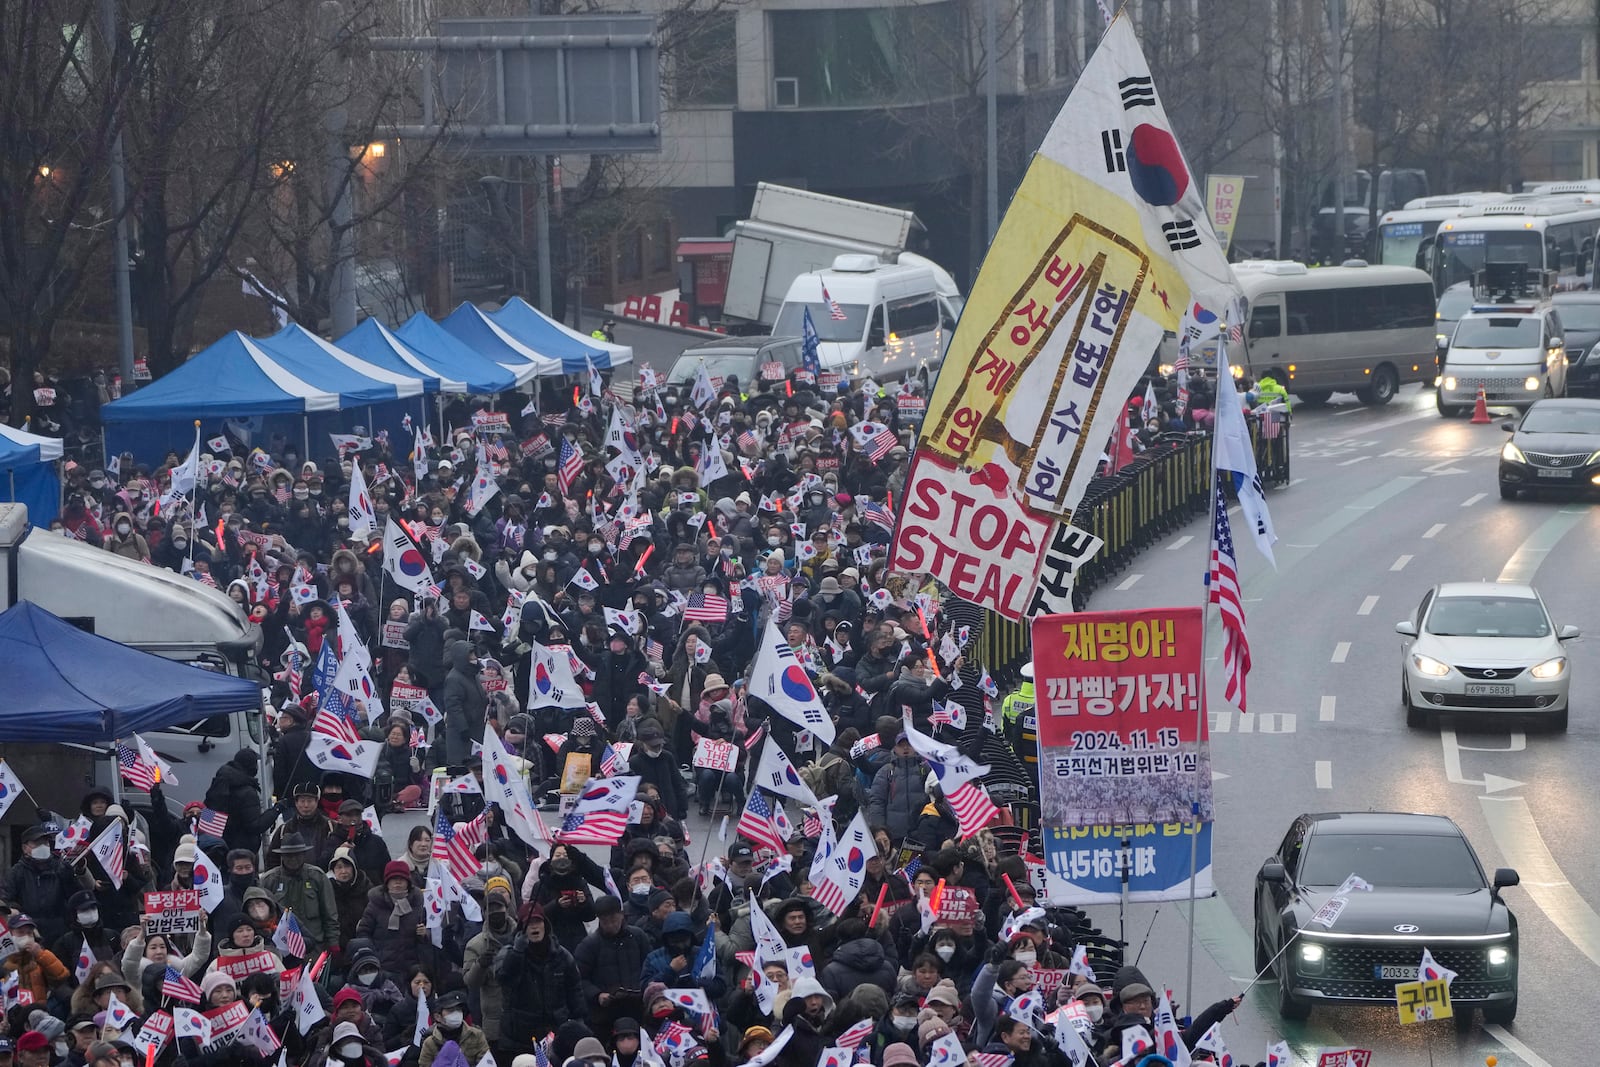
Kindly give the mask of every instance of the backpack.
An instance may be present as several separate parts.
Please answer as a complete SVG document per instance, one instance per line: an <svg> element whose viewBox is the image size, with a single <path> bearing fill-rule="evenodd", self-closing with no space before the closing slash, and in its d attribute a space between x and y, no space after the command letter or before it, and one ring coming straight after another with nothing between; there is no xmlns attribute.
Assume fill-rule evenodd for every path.
<svg viewBox="0 0 1600 1067"><path fill-rule="evenodd" d="M837 785L840 775L840 769L849 766L843 759L834 753L828 751L819 760L811 761L798 770L804 784L818 797L823 797L837 794Z"/></svg>

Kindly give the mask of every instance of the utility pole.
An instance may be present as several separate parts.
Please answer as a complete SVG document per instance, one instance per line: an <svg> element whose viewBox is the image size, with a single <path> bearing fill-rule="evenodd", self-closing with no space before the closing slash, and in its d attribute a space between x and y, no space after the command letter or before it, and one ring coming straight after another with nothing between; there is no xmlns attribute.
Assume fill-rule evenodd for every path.
<svg viewBox="0 0 1600 1067"><path fill-rule="evenodd" d="M1333 62L1332 103L1334 130L1334 175L1335 205L1334 262L1338 263L1346 259L1346 209L1343 182L1347 171L1346 138L1344 116L1345 72L1342 42L1343 36L1343 0L1327 0L1330 38L1330 52Z"/></svg>
<svg viewBox="0 0 1600 1067"><path fill-rule="evenodd" d="M119 103L114 109L111 118L115 128L110 148L108 177L114 226L113 267L118 331L117 336L119 372L125 391L134 388L134 362L129 225L127 214L125 160L120 114L121 108ZM105 53L109 90L120 97L121 89L117 86L119 41L116 0L99 0L98 14Z"/></svg>
<svg viewBox="0 0 1600 1067"><path fill-rule="evenodd" d="M998 74L996 6L1001 0L981 0L984 6L985 70L986 143L985 177L986 193L986 241L992 241L997 231L999 218L998 197L998 153L997 108Z"/></svg>
<svg viewBox="0 0 1600 1067"><path fill-rule="evenodd" d="M550 188L551 174L548 155L538 155L533 158L537 171L536 244L538 279L538 309L547 315L553 315L552 260L550 244Z"/></svg>
<svg viewBox="0 0 1600 1067"><path fill-rule="evenodd" d="M347 80L341 76L331 80L332 101L324 113L324 127L327 138L325 191L329 202L329 252L332 269L329 291L330 328L333 337L339 338L356 327L357 301L353 217L353 178L347 132L348 112L343 103ZM339 0L324 0L319 11L326 39L336 44L343 31L344 12ZM334 53L329 60L343 65L343 58Z"/></svg>

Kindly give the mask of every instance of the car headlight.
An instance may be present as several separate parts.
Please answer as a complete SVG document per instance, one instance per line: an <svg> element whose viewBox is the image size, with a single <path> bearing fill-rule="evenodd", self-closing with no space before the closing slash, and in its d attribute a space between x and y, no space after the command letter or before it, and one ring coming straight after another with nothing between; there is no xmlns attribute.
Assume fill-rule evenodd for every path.
<svg viewBox="0 0 1600 1067"><path fill-rule="evenodd" d="M1448 376L1443 379L1444 388L1449 391L1454 391L1457 387L1458 383L1455 377Z"/></svg>
<svg viewBox="0 0 1600 1067"><path fill-rule="evenodd" d="M1440 348L1446 347L1448 343L1448 335L1439 332L1436 336L1436 346Z"/></svg>
<svg viewBox="0 0 1600 1067"><path fill-rule="evenodd" d="M1489 966L1499 968L1506 966L1510 959L1510 950L1503 946L1493 946L1488 949L1487 960Z"/></svg>
<svg viewBox="0 0 1600 1067"><path fill-rule="evenodd" d="M1600 451L1593 452L1585 462L1586 465L1595 463L1595 462L1600 461Z"/></svg>
<svg viewBox="0 0 1600 1067"><path fill-rule="evenodd" d="M1171 364L1160 364L1157 369L1159 374L1165 377L1175 374L1175 367Z"/></svg>
<svg viewBox="0 0 1600 1067"><path fill-rule="evenodd" d="M1423 654L1413 654L1412 658L1414 666L1422 674L1433 677L1442 677L1450 673L1451 668L1446 664Z"/></svg>
<svg viewBox="0 0 1600 1067"><path fill-rule="evenodd" d="M1565 671L1566 657L1555 657L1534 666L1530 671L1531 676L1537 679L1546 680L1557 678Z"/></svg>
<svg viewBox="0 0 1600 1067"><path fill-rule="evenodd" d="M1314 974L1322 972L1324 963L1325 951L1323 945L1307 942L1302 942L1299 946L1299 970L1303 973Z"/></svg>
<svg viewBox="0 0 1600 1067"><path fill-rule="evenodd" d="M1527 463L1526 458L1520 449L1513 442L1506 442L1501 451L1501 459L1506 461L1518 463Z"/></svg>
<svg viewBox="0 0 1600 1067"><path fill-rule="evenodd" d="M1540 379L1536 376L1529 376L1524 383L1525 390L1531 391L1535 391L1539 389L1541 384Z"/></svg>

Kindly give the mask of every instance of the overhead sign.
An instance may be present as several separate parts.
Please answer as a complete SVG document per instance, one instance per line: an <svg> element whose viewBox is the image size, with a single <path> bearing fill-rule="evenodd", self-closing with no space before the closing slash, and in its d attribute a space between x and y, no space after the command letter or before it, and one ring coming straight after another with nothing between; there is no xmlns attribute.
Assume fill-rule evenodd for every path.
<svg viewBox="0 0 1600 1067"><path fill-rule="evenodd" d="M1032 626L1039 746L1040 793L1043 823L1048 826L1102 826L1138 822L1179 822L1191 820L1198 802L1201 822L1212 819L1211 772L1203 704L1201 647L1203 616L1200 606L1042 616Z"/></svg>

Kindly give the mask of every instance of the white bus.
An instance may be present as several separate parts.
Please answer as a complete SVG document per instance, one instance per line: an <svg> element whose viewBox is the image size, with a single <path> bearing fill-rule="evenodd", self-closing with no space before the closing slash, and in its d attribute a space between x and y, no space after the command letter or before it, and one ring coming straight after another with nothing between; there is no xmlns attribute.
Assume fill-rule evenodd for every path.
<svg viewBox="0 0 1600 1067"><path fill-rule="evenodd" d="M1408 201L1403 208L1385 213L1379 223L1374 261L1381 265L1426 267L1428 250L1441 223L1460 215L1464 209L1483 204L1500 202L1507 199L1507 193L1468 192L1454 195L1425 197Z"/></svg>
<svg viewBox="0 0 1600 1067"><path fill-rule="evenodd" d="M1541 199L1510 201L1467 208L1457 217L1440 223L1433 251L1431 270L1438 293L1458 282L1472 282L1488 263L1511 262L1524 263L1535 278L1557 291L1593 288L1594 282L1595 239L1600 227L1600 193L1583 196L1553 196Z"/></svg>
<svg viewBox="0 0 1600 1067"><path fill-rule="evenodd" d="M1295 262L1247 261L1232 265L1247 302L1247 367L1253 377L1270 374L1308 406L1325 404L1333 392L1353 391L1363 403L1386 405L1403 383L1433 379L1435 372L1434 292L1427 273L1408 266L1369 266L1356 261L1342 266L1311 269Z"/></svg>

